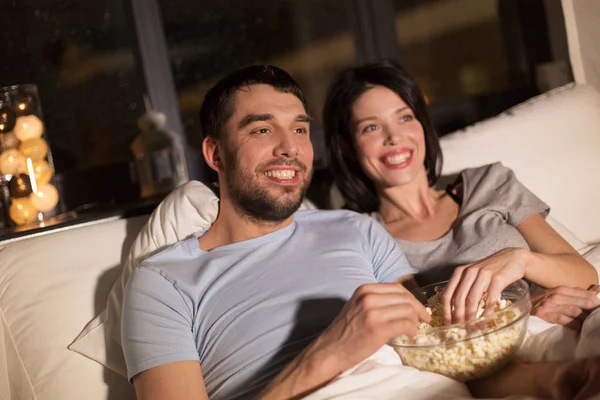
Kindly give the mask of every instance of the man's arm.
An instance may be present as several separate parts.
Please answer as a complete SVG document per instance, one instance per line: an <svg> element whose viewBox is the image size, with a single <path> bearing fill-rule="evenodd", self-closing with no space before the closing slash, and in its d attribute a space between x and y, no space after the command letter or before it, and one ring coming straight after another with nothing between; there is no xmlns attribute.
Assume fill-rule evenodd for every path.
<svg viewBox="0 0 600 400"><path fill-rule="evenodd" d="M262 400L279 400L300 398L324 386L342 372L352 367L368 357L395 336L415 334L418 322L430 319L423 306L402 286L396 283L383 284L367 284L358 288L334 322L302 353L295 359L272 381L258 398ZM138 400L169 400L208 399L199 362L195 360L168 361L168 355L180 353L182 340L188 347L190 339L186 339L189 330L184 323L176 325L176 329L170 332L178 339L174 341L161 335L159 340L152 335L144 337L145 313L136 308L132 296L128 295L125 302L123 342L128 367L143 370L132 377ZM172 325L172 319L179 320L178 313L153 303L151 315L160 315L166 312L172 315L157 325ZM159 365L144 369L145 362L154 362L157 357ZM140 352L138 340L143 341L141 362L135 354ZM163 344L146 349L147 344L159 341ZM172 351L162 351L166 344Z"/></svg>
<svg viewBox="0 0 600 400"><path fill-rule="evenodd" d="M300 355L281 372L267 387L258 399L271 400L295 399L305 396L327 384L342 372L356 365L374 353L393 338L400 335L415 335L418 322L429 322L430 318L422 304L405 288L397 283L386 284L366 284L357 289L340 314L328 329L321 335Z"/></svg>
<svg viewBox="0 0 600 400"><path fill-rule="evenodd" d="M123 349L128 371L128 377L132 379L138 400L169 400L208 399L200 367L198 351L193 334L193 317L192 306L182 293L173 284L157 271L143 267L136 270L129 281L125 293L123 308L123 320L121 336Z"/></svg>
<svg viewBox="0 0 600 400"><path fill-rule="evenodd" d="M198 400L208 400L208 395L205 387L199 362L195 361L180 361L155 367L144 371L134 377L133 382L136 394L138 400L187 400L191 399Z"/></svg>

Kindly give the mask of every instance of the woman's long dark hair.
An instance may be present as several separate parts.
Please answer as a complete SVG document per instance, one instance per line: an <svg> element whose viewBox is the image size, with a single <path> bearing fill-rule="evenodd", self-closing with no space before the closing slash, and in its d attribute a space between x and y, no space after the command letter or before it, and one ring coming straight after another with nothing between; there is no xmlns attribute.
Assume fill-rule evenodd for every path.
<svg viewBox="0 0 600 400"><path fill-rule="evenodd" d="M427 111L424 97L413 78L399 65L388 60L386 60L342 71L329 89L323 112L324 130L330 165L335 182L344 199L346 208L363 213L378 211L380 203L374 183L365 174L358 160L355 145L354 131L352 127L352 109L355 102L361 95L374 86L383 86L397 93L411 109L422 126L424 131L426 152L424 164L430 186L435 185L440 176L442 165L442 154L438 138Z"/></svg>

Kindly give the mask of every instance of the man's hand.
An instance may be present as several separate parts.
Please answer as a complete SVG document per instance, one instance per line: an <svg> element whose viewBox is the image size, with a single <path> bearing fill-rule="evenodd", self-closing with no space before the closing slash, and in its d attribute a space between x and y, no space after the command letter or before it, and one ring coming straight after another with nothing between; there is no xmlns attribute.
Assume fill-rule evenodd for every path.
<svg viewBox="0 0 600 400"><path fill-rule="evenodd" d="M400 335L412 336L416 334L418 322L429 322L431 318L424 306L404 287L396 282L386 284L367 284L358 288L331 326L319 337L320 347L336 354L340 367L340 372L357 364L371 355L391 339Z"/></svg>
<svg viewBox="0 0 600 400"><path fill-rule="evenodd" d="M600 306L600 302L595 291L586 290L582 288L563 286L558 287L546 290L532 297L532 302L533 306L531 314L551 323L560 324L576 330L580 330L583 322L589 313Z"/></svg>
<svg viewBox="0 0 600 400"><path fill-rule="evenodd" d="M386 284L367 284L358 288L334 321L312 344L276 377L258 398L262 400L271 399L296 399L307 395L326 384L342 372L356 365L374 353L391 339L400 335L415 335L419 322L429 322L431 318L422 304L405 288L399 283L390 283Z"/></svg>

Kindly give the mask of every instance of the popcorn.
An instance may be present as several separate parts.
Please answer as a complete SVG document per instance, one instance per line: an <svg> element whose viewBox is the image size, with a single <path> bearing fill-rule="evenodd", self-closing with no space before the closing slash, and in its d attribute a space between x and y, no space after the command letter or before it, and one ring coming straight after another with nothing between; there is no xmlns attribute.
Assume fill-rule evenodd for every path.
<svg viewBox="0 0 600 400"><path fill-rule="evenodd" d="M510 300L504 299L499 299L495 307L495 313L485 320L475 322L472 326L467 324L444 329L442 295L443 289L436 287L434 296L428 299L426 309L432 318L430 323L419 323L417 336L411 338L404 336L397 337L393 344L396 351L400 356L404 364L426 371L438 373L460 381L467 381L487 374L500 367L510 360L522 343L526 329L527 318L519 318L519 310L509 309L502 311L512 304ZM483 315L485 298L480 301L477 317Z"/></svg>

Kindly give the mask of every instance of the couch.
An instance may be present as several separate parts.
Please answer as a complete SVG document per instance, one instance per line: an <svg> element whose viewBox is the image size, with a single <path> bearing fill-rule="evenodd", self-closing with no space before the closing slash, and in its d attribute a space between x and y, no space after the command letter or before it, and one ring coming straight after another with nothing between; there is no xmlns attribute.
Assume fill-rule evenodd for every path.
<svg viewBox="0 0 600 400"><path fill-rule="evenodd" d="M124 378L95 362L67 349L82 328L105 307L108 292L119 275L133 241L148 219L148 215L127 219L114 218L0 244L0 400L51 400L62 399L111 400L134 398L132 387ZM513 169L520 180L551 206L551 220L556 229L581 253L593 258L598 251L594 244L600 243L600 186L600 94L591 87L571 84L517 106L496 117L445 137L441 140L445 159L444 173L452 174L466 167L481 165L499 160Z"/></svg>

